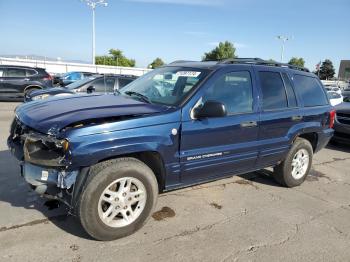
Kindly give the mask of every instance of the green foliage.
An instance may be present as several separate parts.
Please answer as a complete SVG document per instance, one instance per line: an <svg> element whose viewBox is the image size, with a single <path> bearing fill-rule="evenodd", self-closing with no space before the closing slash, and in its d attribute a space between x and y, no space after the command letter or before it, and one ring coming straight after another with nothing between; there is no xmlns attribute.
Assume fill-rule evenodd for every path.
<svg viewBox="0 0 350 262"><path fill-rule="evenodd" d="M328 59L326 59L322 64L319 71L315 72L319 76L321 80L327 80L333 78L335 74L335 70L332 61Z"/></svg>
<svg viewBox="0 0 350 262"><path fill-rule="evenodd" d="M204 61L218 61L222 60L235 58L237 57L235 54L236 49L234 46L234 44L228 41L224 41L226 42L220 42L218 46L209 52L204 54L203 58L201 59Z"/></svg>
<svg viewBox="0 0 350 262"><path fill-rule="evenodd" d="M288 64L300 67L304 67L305 66L305 62L303 58L292 57L288 63Z"/></svg>
<svg viewBox="0 0 350 262"><path fill-rule="evenodd" d="M122 66L125 67L135 67L135 65L136 63L134 59L130 59L124 56L122 51L118 49L110 49L109 51L109 55L100 56L96 56L96 64L99 65Z"/></svg>
<svg viewBox="0 0 350 262"><path fill-rule="evenodd" d="M165 64L163 60L161 58L157 58L148 66L153 69L163 66Z"/></svg>

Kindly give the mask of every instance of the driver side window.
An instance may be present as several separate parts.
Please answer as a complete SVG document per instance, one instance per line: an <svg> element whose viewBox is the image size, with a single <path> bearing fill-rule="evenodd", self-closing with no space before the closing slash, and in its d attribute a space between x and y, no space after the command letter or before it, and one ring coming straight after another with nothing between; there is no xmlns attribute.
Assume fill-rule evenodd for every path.
<svg viewBox="0 0 350 262"><path fill-rule="evenodd" d="M220 102L224 104L226 108L227 113L230 114L247 113L253 111L253 96L251 76L248 71L238 71L224 74L221 76L207 89L205 94L202 98L202 104L210 100Z"/></svg>

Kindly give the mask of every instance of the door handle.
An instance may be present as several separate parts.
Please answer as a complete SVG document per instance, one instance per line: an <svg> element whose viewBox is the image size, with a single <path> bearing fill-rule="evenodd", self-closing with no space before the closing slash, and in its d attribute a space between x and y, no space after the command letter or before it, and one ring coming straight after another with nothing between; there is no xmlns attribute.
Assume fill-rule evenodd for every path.
<svg viewBox="0 0 350 262"><path fill-rule="evenodd" d="M24 81L29 81L31 79L27 78L24 78Z"/></svg>
<svg viewBox="0 0 350 262"><path fill-rule="evenodd" d="M249 121L245 122L243 122L239 125L243 128L248 128L257 127L257 122L255 121Z"/></svg>
<svg viewBox="0 0 350 262"><path fill-rule="evenodd" d="M293 116L292 119L294 121L301 121L303 118L304 117L299 115L297 116Z"/></svg>

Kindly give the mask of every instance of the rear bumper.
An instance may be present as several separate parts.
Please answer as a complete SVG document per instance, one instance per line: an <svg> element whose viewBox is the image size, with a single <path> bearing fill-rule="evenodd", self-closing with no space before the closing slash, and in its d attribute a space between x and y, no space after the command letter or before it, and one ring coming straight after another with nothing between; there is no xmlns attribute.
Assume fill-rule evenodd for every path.
<svg viewBox="0 0 350 262"><path fill-rule="evenodd" d="M329 128L330 129L326 129L321 132L318 133L318 142L316 147L315 152L316 153L325 147L329 142L332 138L334 134L334 130Z"/></svg>

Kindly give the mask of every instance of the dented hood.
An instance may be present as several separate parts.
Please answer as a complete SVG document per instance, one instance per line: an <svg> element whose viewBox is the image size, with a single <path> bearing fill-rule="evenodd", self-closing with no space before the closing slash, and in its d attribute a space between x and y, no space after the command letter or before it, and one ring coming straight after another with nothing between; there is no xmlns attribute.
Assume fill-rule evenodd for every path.
<svg viewBox="0 0 350 262"><path fill-rule="evenodd" d="M90 120L126 116L145 115L159 113L165 111L168 107L164 106L144 103L127 97L110 94L111 95L107 95L82 95L43 100L23 104L16 108L16 115L22 123L29 127L42 133L51 134L56 134L63 128L72 124Z"/></svg>

